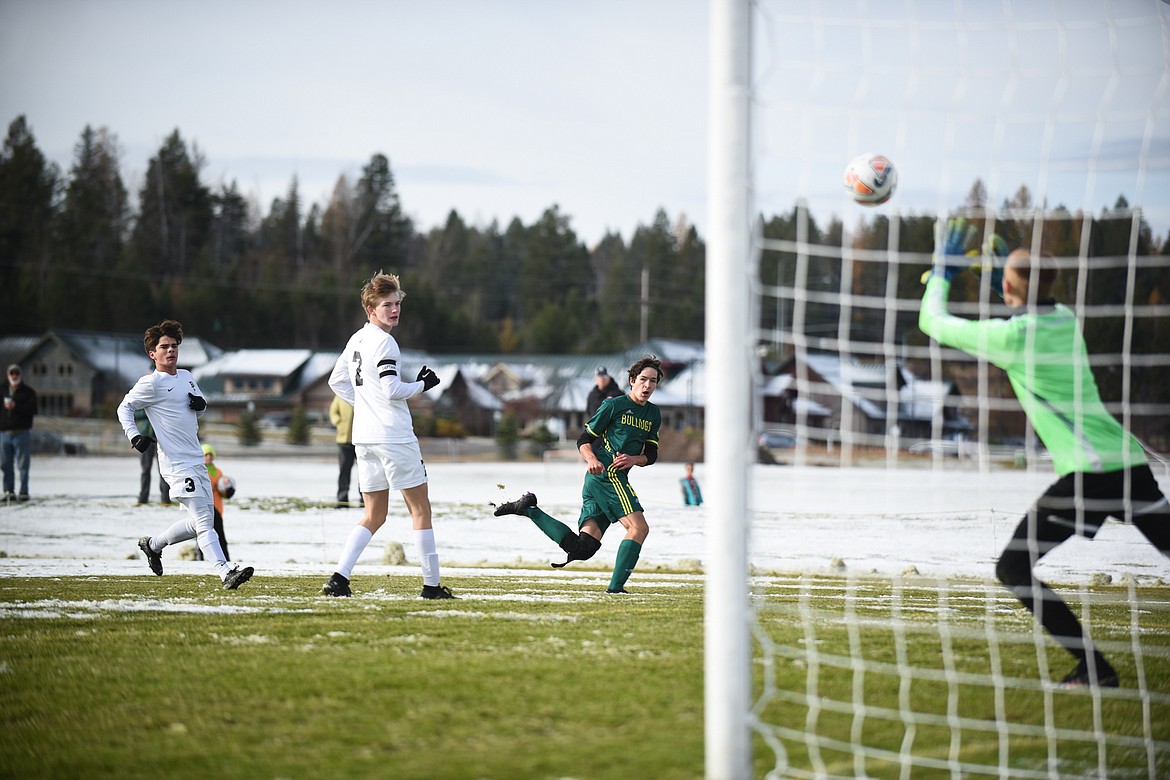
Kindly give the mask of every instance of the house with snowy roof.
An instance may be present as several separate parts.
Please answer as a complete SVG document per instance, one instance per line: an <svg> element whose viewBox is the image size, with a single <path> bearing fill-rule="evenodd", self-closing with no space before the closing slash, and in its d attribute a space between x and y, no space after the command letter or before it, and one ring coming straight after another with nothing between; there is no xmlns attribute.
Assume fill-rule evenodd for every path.
<svg viewBox="0 0 1170 780"><path fill-rule="evenodd" d="M765 420L770 423L801 425L829 430L862 444L884 445L886 436L895 431L902 437L927 439L970 432L972 425L958 413L954 382L923 379L895 361L866 363L839 353L808 353L790 358L765 385ZM942 428L936 431L936 421Z"/></svg>
<svg viewBox="0 0 1170 780"><path fill-rule="evenodd" d="M9 361L21 363L29 384L37 391L39 413L48 416L87 416L106 409L111 416L115 406L139 378L154 368L145 352L142 334L120 334L59 329L50 331L33 341L20 356ZM197 337L186 337L180 350L180 367L193 369L223 353L221 349Z"/></svg>
<svg viewBox="0 0 1170 780"><path fill-rule="evenodd" d="M285 420L295 407L304 406L311 420L322 420L333 395L328 389L327 379L338 356L336 352L315 352L305 349L243 349L226 353L193 371L195 378L208 400L210 419L236 423L246 410L259 419ZM305 390L319 384L324 384L324 390L306 404Z"/></svg>

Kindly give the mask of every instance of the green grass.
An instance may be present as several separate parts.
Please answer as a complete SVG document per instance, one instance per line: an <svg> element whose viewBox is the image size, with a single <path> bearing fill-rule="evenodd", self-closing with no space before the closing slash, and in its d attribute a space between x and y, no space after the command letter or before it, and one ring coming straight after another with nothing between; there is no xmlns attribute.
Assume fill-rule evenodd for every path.
<svg viewBox="0 0 1170 780"><path fill-rule="evenodd" d="M65 617L8 616L0 622L0 774L7 777L271 777L304 778L379 777L411 778L636 777L692 778L702 774L701 584L697 579L661 590L644 587L642 596L607 598L596 583L518 576L452 580L465 599L445 603L417 600L418 577L357 577L353 600L314 596L321 578L263 577L235 593L216 589L212 577L20 579L0 581L0 607L22 602ZM202 607L247 610L199 612Z"/></svg>
<svg viewBox="0 0 1170 780"><path fill-rule="evenodd" d="M1132 603L1123 587L1099 587L1086 592L1084 600L1094 635L1121 674L1121 688L1104 690L1097 699L1087 690L1058 690L1043 681L1062 678L1074 665L1071 656L1049 639L1034 642L1032 617L1003 589L985 583L924 581L899 587L884 578L809 577L777 581L765 589L757 610L758 634L765 638L757 655L761 683L760 719L773 727L784 748L785 767L798 773L820 765L830 774L897 778L908 764L914 777L949 774L948 763L963 766L962 776L993 775L1002 763L1016 776L1048 777L1050 763L1062 776L1085 777L1100 769L1110 777L1170 777L1170 592L1165 588L1136 589ZM1141 641L1145 696L1138 691L1138 675L1130 635L1131 620L1135 620ZM1076 610L1081 596L1063 588Z"/></svg>
<svg viewBox="0 0 1170 780"><path fill-rule="evenodd" d="M606 597L603 573L549 578L517 571L513 575L452 578L459 601L427 602L417 599L418 577L358 575L352 600L315 596L321 578L264 576L235 592L220 591L211 577L85 577L0 579L0 777L499 778L697 778L703 776L702 580L687 575L642 575L630 597ZM842 742L857 734L872 751L897 751L907 734L897 714L900 692L918 713L952 712L965 720L957 747L952 729L923 722L912 741L915 755L995 765L1001 745L996 734L969 725L996 716L984 628L988 599L956 598L946 605L954 669L973 678L942 678L937 592L928 587L901 592L903 631L892 632L889 580L859 585L838 579L774 579L759 596L755 686L763 718L777 728L793 775L816 765L797 729ZM1023 688L1007 692L1003 706L1013 724L1033 723L1049 696L1061 730L1093 729L1094 697L1041 689L1035 651L1029 639L1027 617L994 604L994 621L1009 640L1000 643L1002 673ZM1156 745L1170 740L1170 609L1140 611L1147 688L1163 692L1151 704ZM1125 691L1099 701L1105 733L1142 742L1134 658L1118 655ZM1093 623L1124 647L1131 615L1119 588L1101 588ZM1045 739L1020 733L1009 738L1009 766L1042 771L1048 756ZM1092 740L1061 740L1059 758L1067 774L1086 773L1098 763ZM1112 777L1144 776L1145 753L1110 744L1108 764ZM857 753L824 741L819 758L832 774L853 775ZM873 777L898 777L897 762L873 752L863 762ZM756 734L754 764L756 777L778 765L772 749ZM906 682L896 673L899 654L917 669ZM862 680L851 666L850 651L867 662ZM1052 669L1063 674L1068 661L1051 649ZM817 699L805 698L812 665ZM851 704L860 698L870 710L860 719ZM1166 602L1166 590L1141 596ZM933 775L919 764L912 776ZM810 719L810 700L821 709Z"/></svg>

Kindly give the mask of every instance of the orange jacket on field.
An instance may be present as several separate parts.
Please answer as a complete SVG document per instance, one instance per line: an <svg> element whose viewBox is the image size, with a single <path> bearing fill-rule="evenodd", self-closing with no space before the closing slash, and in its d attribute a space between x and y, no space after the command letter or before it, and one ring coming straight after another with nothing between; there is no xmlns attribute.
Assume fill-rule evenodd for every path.
<svg viewBox="0 0 1170 780"><path fill-rule="evenodd" d="M223 503L224 495L220 492L219 482L222 477L228 476L213 463L207 465L209 476L211 482L214 507L221 517L223 516Z"/></svg>

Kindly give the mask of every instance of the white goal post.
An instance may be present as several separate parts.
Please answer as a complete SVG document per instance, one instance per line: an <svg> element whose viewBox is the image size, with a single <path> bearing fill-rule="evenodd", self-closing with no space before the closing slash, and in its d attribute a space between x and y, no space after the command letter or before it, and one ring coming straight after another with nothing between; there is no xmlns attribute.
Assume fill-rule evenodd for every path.
<svg viewBox="0 0 1170 780"><path fill-rule="evenodd" d="M719 513L708 512L705 529L708 564L705 588L705 726L706 776L711 780L737 780L751 775L751 737L745 715L750 711L750 628L747 556L748 511L747 478L753 459L748 427L752 397L753 356L750 287L752 240L752 207L750 181L750 3L746 0L712 0L710 6L710 43L708 189L708 229L705 313L707 376L736 378L721 384L720 393L709 396L705 420L705 462L707 466L708 506L719 506Z"/></svg>

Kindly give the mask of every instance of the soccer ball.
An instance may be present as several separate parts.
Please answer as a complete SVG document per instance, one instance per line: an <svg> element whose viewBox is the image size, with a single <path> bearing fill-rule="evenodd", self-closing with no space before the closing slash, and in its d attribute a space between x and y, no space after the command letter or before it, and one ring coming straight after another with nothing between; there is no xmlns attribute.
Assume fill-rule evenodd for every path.
<svg viewBox="0 0 1170 780"><path fill-rule="evenodd" d="M867 153L854 158L846 168L844 174L844 188L857 203L867 206L875 206L887 202L895 191L897 183L897 173L891 161L885 156Z"/></svg>
<svg viewBox="0 0 1170 780"><path fill-rule="evenodd" d="M234 494L236 485L234 479L226 475L222 475L217 481L217 489L220 494L229 498Z"/></svg>

